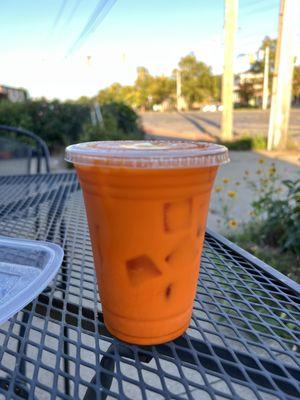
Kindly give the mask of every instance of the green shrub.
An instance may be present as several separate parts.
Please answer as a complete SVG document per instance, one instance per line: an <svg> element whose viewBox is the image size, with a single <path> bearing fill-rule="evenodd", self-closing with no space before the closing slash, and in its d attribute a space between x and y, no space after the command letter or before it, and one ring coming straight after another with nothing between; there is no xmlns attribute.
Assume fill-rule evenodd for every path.
<svg viewBox="0 0 300 400"><path fill-rule="evenodd" d="M234 241L244 248L278 269L282 272L287 274L295 280L300 281L300 179L292 180L283 180L280 187L278 187L275 167L271 167L269 171L270 176L268 180L262 179L261 184L257 185L251 182L253 188L258 196L252 203L251 222L244 224L241 230L234 234L230 235L230 239Z"/></svg>
<svg viewBox="0 0 300 400"><path fill-rule="evenodd" d="M300 257L300 179L295 180L283 180L282 183L287 192L285 198L276 198L273 188L271 188L259 196L259 198L252 203L253 210L257 221L260 223L260 231L259 240L261 244L267 245L280 248L282 252L289 251Z"/></svg>
<svg viewBox="0 0 300 400"><path fill-rule="evenodd" d="M126 105L122 103L113 102L111 103L105 104L101 107L102 115L104 120L105 128L110 131L113 132L115 129L108 129L107 122L108 120L113 118L116 124L116 130L125 134L129 134L134 132L139 129L138 124L138 116L133 109Z"/></svg>
<svg viewBox="0 0 300 400"><path fill-rule="evenodd" d="M131 108L121 103L117 103L105 104L101 106L101 110L103 118L103 125L96 128L91 126L90 118L90 105L86 102L61 102L57 100L52 101L42 100L29 100L22 103L11 103L7 101L0 101L0 124L23 128L31 131L35 133L43 139L49 147L50 151L60 151L66 146L72 143L85 140L99 140L99 136L105 140L110 139L114 140L118 139L141 138L142 134L138 125L138 116Z"/></svg>
<svg viewBox="0 0 300 400"><path fill-rule="evenodd" d="M246 104L234 103L234 109L241 110L249 110L253 109L254 110L259 109L259 106L257 105Z"/></svg>
<svg viewBox="0 0 300 400"><path fill-rule="evenodd" d="M255 150L263 150L267 148L267 138L264 136L260 135L256 135L252 137L252 149Z"/></svg>
<svg viewBox="0 0 300 400"><path fill-rule="evenodd" d="M267 144L267 140L264 136L260 135L256 135L254 136L245 136L235 139L232 141L221 142L221 144L225 145L229 150L241 151L258 150L266 149Z"/></svg>
<svg viewBox="0 0 300 400"><path fill-rule="evenodd" d="M86 124L83 129L83 132L79 138L79 142L95 141L108 140L142 140L144 136L142 132L136 130L136 131L130 133L126 133L118 131L111 132L106 130L105 126L95 126L91 124Z"/></svg>
<svg viewBox="0 0 300 400"><path fill-rule="evenodd" d="M254 171L245 170L240 181L232 181L228 178L224 178L214 190L217 197L217 208L213 211L220 216L218 222L225 235L240 246L292 278L300 282L300 179L288 180L282 180L278 174L275 163L266 162L263 157L258 160L258 169ZM250 218L241 216L237 217L235 213L238 209L239 187L244 182L251 191L251 203Z"/></svg>
<svg viewBox="0 0 300 400"><path fill-rule="evenodd" d="M84 124L82 133L79 138L80 142L102 140L141 140L144 136L143 132L139 129L138 122L138 116L131 108L124 104L114 102L112 103L101 105L101 111L103 122L95 126L90 123Z"/></svg>
<svg viewBox="0 0 300 400"><path fill-rule="evenodd" d="M294 280L300 283L300 256L288 251L282 252L277 248L270 246L259 244L257 242L261 232L260 225L251 224L251 229L249 225L247 225L244 230L227 236L229 239L237 244L241 247L266 263L270 265L289 277Z"/></svg>
<svg viewBox="0 0 300 400"><path fill-rule="evenodd" d="M27 101L20 103L12 103L5 101L0 101L0 124L23 128L32 131L45 140L51 150L58 150L71 143L77 142L81 133L83 124L89 120L90 116L90 111L88 106L69 102L62 103L57 100L49 101L42 99L41 100Z"/></svg>

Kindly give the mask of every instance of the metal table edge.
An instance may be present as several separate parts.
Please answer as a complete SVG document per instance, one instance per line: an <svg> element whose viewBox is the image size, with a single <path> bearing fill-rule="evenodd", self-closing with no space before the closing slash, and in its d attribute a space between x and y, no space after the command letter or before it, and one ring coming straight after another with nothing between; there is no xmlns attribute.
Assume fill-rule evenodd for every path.
<svg viewBox="0 0 300 400"><path fill-rule="evenodd" d="M222 235L208 228L207 227L206 233L230 249L234 251L259 268L275 278L281 282L300 295L300 284L291 279L277 270L273 267L267 264L247 251L243 249L236 244L226 238Z"/></svg>
<svg viewBox="0 0 300 400"><path fill-rule="evenodd" d="M19 177L18 178L24 177L28 178L29 177L43 176L64 175L64 174L75 175L76 173L74 169L67 169L69 170L59 169L61 170L47 172L35 173L30 174L24 173L23 174L19 173L15 174L16 173L9 175L3 174L2 176L0 173L0 179L7 178Z"/></svg>

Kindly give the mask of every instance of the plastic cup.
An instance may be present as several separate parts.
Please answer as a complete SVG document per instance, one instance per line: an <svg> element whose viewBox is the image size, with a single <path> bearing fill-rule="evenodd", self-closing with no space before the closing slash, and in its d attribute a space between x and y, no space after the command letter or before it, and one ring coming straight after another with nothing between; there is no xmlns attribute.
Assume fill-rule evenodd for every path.
<svg viewBox="0 0 300 400"><path fill-rule="evenodd" d="M170 141L105 141L76 144L66 148L66 160L74 163L83 192L93 250L96 271L105 324L110 332L123 341L138 344L159 344L173 339L181 335L189 326L196 289L210 197L211 191L217 170L219 165L229 161L227 148L211 143Z"/></svg>

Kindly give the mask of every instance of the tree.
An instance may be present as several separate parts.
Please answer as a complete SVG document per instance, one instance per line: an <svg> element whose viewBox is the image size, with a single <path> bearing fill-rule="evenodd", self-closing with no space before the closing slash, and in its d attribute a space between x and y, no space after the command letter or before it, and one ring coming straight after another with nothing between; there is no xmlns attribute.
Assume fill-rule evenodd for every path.
<svg viewBox="0 0 300 400"><path fill-rule="evenodd" d="M115 101L122 101L122 85L119 83L113 83L112 85L107 88L102 90L98 93L97 100L98 100L100 104L102 104Z"/></svg>
<svg viewBox="0 0 300 400"><path fill-rule="evenodd" d="M216 90L216 85L213 78L212 72L210 67L203 62L197 60L193 54L190 54L180 59L179 66L181 71L182 87L182 93L190 107L192 106L194 102L202 102L206 100L209 100L214 97Z"/></svg>
<svg viewBox="0 0 300 400"><path fill-rule="evenodd" d="M88 105L86 106L90 105L91 100L92 99L86 96L82 96L80 97L76 100L70 100L70 103L73 103L83 105Z"/></svg>
<svg viewBox="0 0 300 400"><path fill-rule="evenodd" d="M176 87L175 79L164 76L159 76L155 77L151 75L147 69L143 67L138 67L137 72L137 78L133 86L123 86L119 83L115 83L99 92L97 98L100 104L104 104L110 102L122 102L134 108L140 108L151 109L153 104L161 103L165 100L175 98L175 91Z"/></svg>
<svg viewBox="0 0 300 400"><path fill-rule="evenodd" d="M151 99L151 103L154 104L159 104L166 100L170 100L171 98L175 99L176 84L174 79L164 76L160 76L156 77L153 77L153 78L149 86L149 95Z"/></svg>
<svg viewBox="0 0 300 400"><path fill-rule="evenodd" d="M253 97L255 92L254 87L252 82L248 82L246 81L244 82L239 84L239 89L238 89L240 97L240 101L241 105L248 106L250 101Z"/></svg>
<svg viewBox="0 0 300 400"><path fill-rule="evenodd" d="M300 65L294 67L293 84L292 94L296 97L300 97Z"/></svg>
<svg viewBox="0 0 300 400"><path fill-rule="evenodd" d="M221 97L222 79L222 75L214 75L212 78L212 96L215 101L221 102Z"/></svg>
<svg viewBox="0 0 300 400"><path fill-rule="evenodd" d="M277 39L272 39L268 36L266 36L263 40L261 45L259 48L257 53L259 54L260 51L265 51L266 47L268 46L270 50L269 51L269 66L271 75L273 74L275 66L275 57L276 51ZM265 58L264 60L264 56L261 60L257 59L251 66L250 70L255 73L259 73L264 72Z"/></svg>
<svg viewBox="0 0 300 400"><path fill-rule="evenodd" d="M254 78L251 82L254 88L250 89L250 84L246 87L241 87L240 90L241 99L245 99L250 96L248 103L251 97L256 93L254 89L255 85L263 87L263 78L265 63L265 58L264 54L266 47L269 47L269 83L268 81L269 93L273 92L272 91L272 85L273 77L275 66L275 59L276 51L277 39L273 39L266 35L257 51L257 56L259 56L261 51L263 53L261 57L257 58L251 66L250 70L253 74L257 74L257 78ZM246 105L246 101L244 104Z"/></svg>
<svg viewBox="0 0 300 400"><path fill-rule="evenodd" d="M123 86L119 83L115 83L99 92L96 99L102 104L109 102L122 102L136 109L152 109L153 104L160 104L167 100L171 103L175 103L176 97L176 77L174 72L171 77L163 76L152 76L145 67L137 67L137 77L133 86ZM188 55L180 60L179 64L182 76L182 93L191 107L196 102L201 102L205 100L220 100L221 86L221 76L213 76L211 68L204 63L197 60L194 55Z"/></svg>
<svg viewBox="0 0 300 400"><path fill-rule="evenodd" d="M150 93L149 88L153 80L153 78L145 67L138 67L137 70L137 78L134 85L136 90L136 97L137 107L140 108L149 108L149 99Z"/></svg>

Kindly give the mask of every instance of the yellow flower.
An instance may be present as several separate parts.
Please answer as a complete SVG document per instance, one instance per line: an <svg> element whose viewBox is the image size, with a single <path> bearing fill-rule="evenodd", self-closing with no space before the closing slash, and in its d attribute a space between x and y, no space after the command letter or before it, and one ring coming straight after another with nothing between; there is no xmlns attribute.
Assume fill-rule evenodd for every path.
<svg viewBox="0 0 300 400"><path fill-rule="evenodd" d="M227 193L228 197L233 198L235 198L237 194L236 191L228 191Z"/></svg>
<svg viewBox="0 0 300 400"><path fill-rule="evenodd" d="M247 176L250 174L248 170L245 170L244 174Z"/></svg>
<svg viewBox="0 0 300 400"><path fill-rule="evenodd" d="M221 186L216 186L215 191L217 193L221 192L223 189L223 187Z"/></svg>
<svg viewBox="0 0 300 400"><path fill-rule="evenodd" d="M260 175L262 172L261 168L260 170L259 168L256 172L257 175Z"/></svg>
<svg viewBox="0 0 300 400"><path fill-rule="evenodd" d="M223 178L223 183L225 184L227 184L231 181L227 178Z"/></svg>
<svg viewBox="0 0 300 400"><path fill-rule="evenodd" d="M260 164L264 164L265 160L261 158L258 160L259 165Z"/></svg>
<svg viewBox="0 0 300 400"><path fill-rule="evenodd" d="M269 181L270 180L266 179L261 178L260 181L261 185L265 185L264 186L268 185Z"/></svg>
<svg viewBox="0 0 300 400"><path fill-rule="evenodd" d="M279 188L275 191L279 193L282 192L282 188Z"/></svg>
<svg viewBox="0 0 300 400"><path fill-rule="evenodd" d="M255 217L256 215L255 211L251 211L249 214L251 215L249 216Z"/></svg>
<svg viewBox="0 0 300 400"><path fill-rule="evenodd" d="M238 225L236 220L234 219L232 219L228 221L228 224L229 228L235 229L237 226Z"/></svg>
<svg viewBox="0 0 300 400"><path fill-rule="evenodd" d="M235 184L236 186L240 186L240 182L236 182Z"/></svg>
<svg viewBox="0 0 300 400"><path fill-rule="evenodd" d="M275 166L273 166L269 168L269 175L271 176L275 174L276 173L276 169Z"/></svg>

